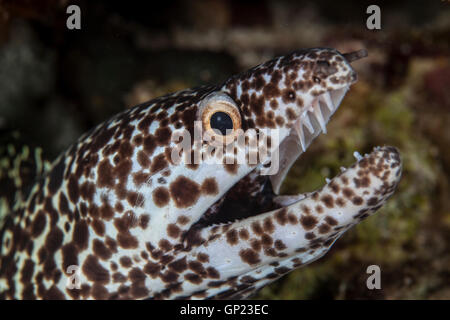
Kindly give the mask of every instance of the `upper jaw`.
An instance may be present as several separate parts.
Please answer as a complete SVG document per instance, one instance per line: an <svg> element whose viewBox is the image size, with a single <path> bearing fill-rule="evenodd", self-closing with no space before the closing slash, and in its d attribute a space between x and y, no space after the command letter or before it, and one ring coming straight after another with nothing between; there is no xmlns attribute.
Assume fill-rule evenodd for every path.
<svg viewBox="0 0 450 320"><path fill-rule="evenodd" d="M327 133L326 126L331 117L339 106L345 94L348 90L348 87L335 90L327 91L314 98L311 104L305 108L293 125L294 133L297 137L298 141L303 152L305 152L307 148L315 137L322 133Z"/></svg>
<svg viewBox="0 0 450 320"><path fill-rule="evenodd" d="M292 124L290 134L280 143L279 150L279 168L278 172L270 177L274 193L278 194L282 183L288 171L298 157L305 152L314 139L321 133L327 133L326 126L329 121L338 108L349 88L349 85L336 89L327 91L313 98L309 105L303 108L300 114Z"/></svg>

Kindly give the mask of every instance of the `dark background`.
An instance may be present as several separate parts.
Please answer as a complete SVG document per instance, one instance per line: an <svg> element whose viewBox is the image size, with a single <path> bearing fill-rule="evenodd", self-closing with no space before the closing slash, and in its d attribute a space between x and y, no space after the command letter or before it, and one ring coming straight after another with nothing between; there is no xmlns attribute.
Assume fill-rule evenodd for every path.
<svg viewBox="0 0 450 320"><path fill-rule="evenodd" d="M286 277L261 291L259 298L282 299L326 298L343 299L450 299L450 197L449 187L450 165L450 69L449 54L450 24L450 1L435 0L425 1L229 1L222 0L174 1L100 1L0 0L0 129L17 129L33 144L42 146L50 160L76 140L82 133L121 110L170 92L202 84L217 82L273 57L296 49L322 46L335 48L344 53L366 47L370 57L353 64L359 75L359 81L352 89L329 125L328 134L319 138L293 168L283 187L286 194L310 191L324 184L324 178L337 174L340 166L352 164L352 151L367 152L375 145L394 145L400 149L404 163L403 179L396 194L381 211L344 235L326 257ZM372 264L380 265L382 272L382 289L371 291L366 288L366 267ZM381 30L368 30L366 9L369 4L378 4L381 9ZM81 30L68 30L66 9L72 3L81 7Z"/></svg>

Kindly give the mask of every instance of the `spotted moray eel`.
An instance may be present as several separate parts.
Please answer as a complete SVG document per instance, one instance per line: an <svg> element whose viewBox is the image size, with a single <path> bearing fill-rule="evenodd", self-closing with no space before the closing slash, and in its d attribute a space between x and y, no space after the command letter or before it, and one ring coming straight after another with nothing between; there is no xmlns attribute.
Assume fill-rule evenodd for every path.
<svg viewBox="0 0 450 320"><path fill-rule="evenodd" d="M401 160L395 147L377 147L364 157L356 153L357 161L318 190L293 196L278 196L279 190L289 168L319 134L326 131L326 124L357 77L349 63L366 55L364 51L342 54L333 49L317 48L297 51L274 59L233 77L218 85L210 85L166 95L122 112L88 132L56 159L31 188L25 200L15 204L14 209L3 215L0 236L0 299L167 299L246 298L282 276L323 256L344 232L379 209L394 192L401 176ZM219 138L222 128L249 130L278 129L279 140L271 139L271 150L279 150L279 170L270 176L264 173L274 158L260 158L257 164L227 163L226 159L236 154L236 149L247 155L253 151L238 144L231 153L211 154L219 162L191 164L186 161L175 162L171 156L176 144L173 135L181 130L194 131L194 121L200 121L206 128L219 129L215 133ZM202 150L209 145L203 141L192 149ZM80 286L68 286L72 280Z"/></svg>

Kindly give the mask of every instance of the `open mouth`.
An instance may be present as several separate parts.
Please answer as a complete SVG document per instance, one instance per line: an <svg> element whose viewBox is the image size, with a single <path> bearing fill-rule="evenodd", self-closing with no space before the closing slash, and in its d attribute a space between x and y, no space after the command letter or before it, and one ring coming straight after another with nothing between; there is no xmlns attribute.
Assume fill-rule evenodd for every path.
<svg viewBox="0 0 450 320"><path fill-rule="evenodd" d="M331 117L337 109L348 88L348 87L340 89L326 92L317 97L310 106L306 109L295 123L294 126L298 141L303 152L305 152L307 148L315 137L319 135L321 132L326 133L326 125Z"/></svg>
<svg viewBox="0 0 450 320"><path fill-rule="evenodd" d="M230 223L251 217L280 208L302 199L304 195L292 196L278 196L281 185L294 162L306 151L314 139L322 133L327 133L327 125L333 115L339 107L350 86L356 80L356 76L351 83L339 89L327 91L315 97L309 106L304 109L292 126L289 135L279 144L279 171L273 175L257 175L253 172L236 183L230 190L205 212L198 222L194 224L186 234L185 239L191 237L195 238L194 234L204 228L214 225ZM349 63L367 55L365 49L343 55Z"/></svg>
<svg viewBox="0 0 450 320"><path fill-rule="evenodd" d="M293 162L308 149L315 137L328 131L326 127L356 77L351 72L349 79L337 90L330 90L314 97L304 94L308 102L283 130L282 141L274 145L280 151L270 157L262 158L260 164L252 171L235 183L231 188L203 213L202 217L183 235L180 249L195 257L201 253L206 255L225 281L220 281L217 287L208 292L208 297L225 298L247 297L269 283L289 272L322 257L343 233L379 209L395 191L401 175L401 162L398 150L393 147L377 147L369 154L362 156L355 151L356 162L331 179L326 179L326 184L319 188L303 194L277 196L280 186ZM274 157L279 157L279 170L274 176L264 175L264 170ZM355 58L353 53L350 58Z"/></svg>
<svg viewBox="0 0 450 320"><path fill-rule="evenodd" d="M290 133L281 143L279 147L279 171L273 175L251 177L252 173L234 185L228 192L206 211L200 220L192 226L185 236L189 238L195 238L195 233L209 226L233 222L258 215L262 213L280 208L287 204L280 201L284 196L277 196L281 185L290 168L300 155L305 152L315 138L322 133L326 133L326 126L338 108L349 88L347 86L340 89L328 91L316 97L310 106L306 108L294 123ZM252 192L251 185L257 185L256 191ZM294 200L288 196L290 202Z"/></svg>
<svg viewBox="0 0 450 320"><path fill-rule="evenodd" d="M349 86L340 89L328 91L315 98L310 106L305 109L294 124L290 134L280 145L279 150L279 156L280 160L278 173L271 176L270 177L274 193L278 194L282 183L291 166L302 153L304 153L315 138L322 133L327 133L326 126L334 113L335 113L349 88Z"/></svg>

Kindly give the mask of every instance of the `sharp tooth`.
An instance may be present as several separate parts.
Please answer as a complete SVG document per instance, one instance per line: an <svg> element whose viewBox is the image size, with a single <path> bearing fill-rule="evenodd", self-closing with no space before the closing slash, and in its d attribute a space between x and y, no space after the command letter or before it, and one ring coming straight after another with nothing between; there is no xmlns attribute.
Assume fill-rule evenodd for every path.
<svg viewBox="0 0 450 320"><path fill-rule="evenodd" d="M331 181L331 179L327 178L325 178L326 183L329 184Z"/></svg>
<svg viewBox="0 0 450 320"><path fill-rule="evenodd" d="M321 95L322 98L325 103L329 109L331 111L332 111L336 108L335 107L333 103L329 92L325 92L325 93Z"/></svg>
<svg viewBox="0 0 450 320"><path fill-rule="evenodd" d="M341 172L345 172L346 170L346 168L344 167L340 167Z"/></svg>
<svg viewBox="0 0 450 320"><path fill-rule="evenodd" d="M313 103L314 110L314 114L316 118L319 123L324 134L328 133L327 132L326 127L326 123L324 119L317 99Z"/></svg>
<svg viewBox="0 0 450 320"><path fill-rule="evenodd" d="M359 152L355 151L353 154L353 155L357 161L359 161L363 159L363 158Z"/></svg>
<svg viewBox="0 0 450 320"><path fill-rule="evenodd" d="M304 117L304 124L310 133L312 134L314 133L314 129L309 118L309 116L307 112Z"/></svg>
<svg viewBox="0 0 450 320"><path fill-rule="evenodd" d="M300 144L304 153L306 151L306 147L304 134L303 131L303 127L301 123L298 123L298 125L295 125L295 129L299 138Z"/></svg>

